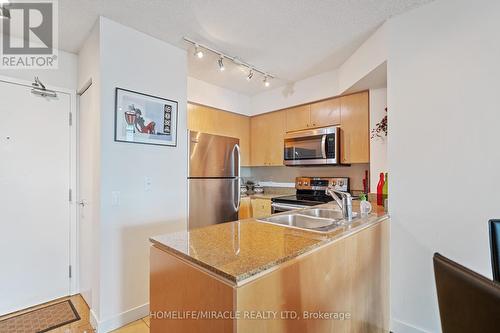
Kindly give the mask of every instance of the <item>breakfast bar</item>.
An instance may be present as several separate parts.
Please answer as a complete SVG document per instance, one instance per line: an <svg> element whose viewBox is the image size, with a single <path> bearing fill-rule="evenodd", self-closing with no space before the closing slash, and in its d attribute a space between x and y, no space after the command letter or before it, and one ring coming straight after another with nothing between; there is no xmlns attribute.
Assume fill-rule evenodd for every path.
<svg viewBox="0 0 500 333"><path fill-rule="evenodd" d="M324 233L266 223L253 219L230 222L192 230L151 237L150 293L151 332L334 332L388 332L389 305L388 292L389 256L389 217L379 209L377 213L342 224L330 232ZM319 206L328 209L338 209L335 204L330 203Z"/></svg>

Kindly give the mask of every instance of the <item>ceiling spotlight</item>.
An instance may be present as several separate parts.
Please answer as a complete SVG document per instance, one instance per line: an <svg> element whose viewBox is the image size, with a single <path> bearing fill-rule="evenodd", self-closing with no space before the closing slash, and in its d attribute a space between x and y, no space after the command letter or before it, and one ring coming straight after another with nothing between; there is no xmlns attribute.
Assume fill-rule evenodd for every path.
<svg viewBox="0 0 500 333"><path fill-rule="evenodd" d="M254 74L252 69L251 68L247 77L247 80L251 80Z"/></svg>
<svg viewBox="0 0 500 333"><path fill-rule="evenodd" d="M195 56L197 56L199 59L203 58L204 54L203 53L199 46L196 43L195 48L195 54L194 52Z"/></svg>
<svg viewBox="0 0 500 333"><path fill-rule="evenodd" d="M5 7L4 3L9 3L7 2L0 2L0 19L9 19L11 18L10 11L9 9Z"/></svg>
<svg viewBox="0 0 500 333"><path fill-rule="evenodd" d="M218 60L218 64L219 68L220 71L224 71L225 69L225 67L223 61L223 57L222 54Z"/></svg>
<svg viewBox="0 0 500 333"><path fill-rule="evenodd" d="M270 85L270 83L267 76L266 77L265 75L264 80L263 82L265 87L269 87Z"/></svg>

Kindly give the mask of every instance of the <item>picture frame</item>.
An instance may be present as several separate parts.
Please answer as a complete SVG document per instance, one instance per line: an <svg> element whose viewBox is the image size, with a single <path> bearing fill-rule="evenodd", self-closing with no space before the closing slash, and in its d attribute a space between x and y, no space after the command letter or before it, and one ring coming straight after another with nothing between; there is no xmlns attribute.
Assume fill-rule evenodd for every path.
<svg viewBox="0 0 500 333"><path fill-rule="evenodd" d="M142 144L177 147L178 102L172 100L117 87L115 90L115 119L114 138L115 142L122 142Z"/></svg>

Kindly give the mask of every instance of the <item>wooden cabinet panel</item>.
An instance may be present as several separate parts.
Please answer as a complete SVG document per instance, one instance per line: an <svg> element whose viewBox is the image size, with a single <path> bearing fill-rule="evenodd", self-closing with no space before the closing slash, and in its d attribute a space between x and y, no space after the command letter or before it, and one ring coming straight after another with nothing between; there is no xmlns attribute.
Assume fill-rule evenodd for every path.
<svg viewBox="0 0 500 333"><path fill-rule="evenodd" d="M220 110L214 108L188 103L188 129L201 132L232 137L239 138L241 151L241 165L246 166L250 165L250 117Z"/></svg>
<svg viewBox="0 0 500 333"><path fill-rule="evenodd" d="M261 218L270 216L272 211L271 210L271 200L269 199L263 199L257 198L251 200L252 211L253 213L253 218Z"/></svg>
<svg viewBox="0 0 500 333"><path fill-rule="evenodd" d="M340 97L341 111L341 161L343 163L369 163L369 96L367 91L361 93Z"/></svg>
<svg viewBox="0 0 500 333"><path fill-rule="evenodd" d="M325 127L340 124L340 98L335 98L311 104L310 115L310 127Z"/></svg>
<svg viewBox="0 0 500 333"><path fill-rule="evenodd" d="M310 127L310 105L304 105L284 110L286 113L286 132L301 130L306 129Z"/></svg>
<svg viewBox="0 0 500 333"><path fill-rule="evenodd" d="M273 271L238 288L236 296L236 309L241 312L259 310L274 311L278 313L282 311L296 311L302 319L282 318L278 320L242 318L236 321L236 332L274 332L301 333L305 332L324 333L338 332L347 333L389 333L389 327L389 221L384 221L356 234L320 248L316 251L290 261ZM342 320L324 320L316 318L305 318L301 315L306 312L347 313L349 318Z"/></svg>
<svg viewBox="0 0 500 333"><path fill-rule="evenodd" d="M234 288L192 265L152 245L150 249L150 305L151 313L162 314L169 312L176 312L180 313L189 312L215 311L220 313L233 310L234 302ZM230 319L216 320L209 318L184 318L182 320L159 316L151 316L150 323L150 332L223 332L228 333L233 332L234 321Z"/></svg>
<svg viewBox="0 0 500 333"><path fill-rule="evenodd" d="M285 111L279 111L264 114L252 117L250 122L251 152L251 166L279 166L283 165L283 150L285 130Z"/></svg>
<svg viewBox="0 0 500 333"><path fill-rule="evenodd" d="M245 197L241 198L240 210L239 211L239 217L238 215L239 220L247 219L252 217L252 210L251 201L250 197Z"/></svg>

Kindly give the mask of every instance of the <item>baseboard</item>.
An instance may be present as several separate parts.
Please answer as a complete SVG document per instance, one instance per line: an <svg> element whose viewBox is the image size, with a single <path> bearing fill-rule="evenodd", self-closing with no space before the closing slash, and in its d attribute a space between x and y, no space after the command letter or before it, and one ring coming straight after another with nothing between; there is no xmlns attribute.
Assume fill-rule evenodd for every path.
<svg viewBox="0 0 500 333"><path fill-rule="evenodd" d="M99 321L93 309L90 309L90 323L93 328L97 331L97 329Z"/></svg>
<svg viewBox="0 0 500 333"><path fill-rule="evenodd" d="M414 326L407 323L405 323L401 321L393 319L391 323L391 332L398 333L432 333L430 332L425 330L421 328L418 328Z"/></svg>
<svg viewBox="0 0 500 333"><path fill-rule="evenodd" d="M117 329L126 325L132 322L140 319L146 317L149 313L149 302L140 306L130 309L115 316L101 321L99 321L91 309L91 325L93 326L97 333L107 333Z"/></svg>

